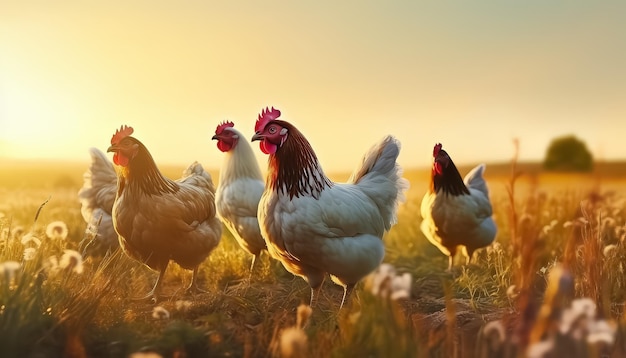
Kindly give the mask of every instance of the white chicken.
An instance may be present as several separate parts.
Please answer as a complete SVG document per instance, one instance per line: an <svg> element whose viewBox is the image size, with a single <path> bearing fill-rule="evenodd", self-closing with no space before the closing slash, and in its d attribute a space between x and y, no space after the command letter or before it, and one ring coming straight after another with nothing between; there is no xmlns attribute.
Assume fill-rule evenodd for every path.
<svg viewBox="0 0 626 358"><path fill-rule="evenodd" d="M83 176L84 181L82 188L78 191L78 196L81 203L81 213L87 225L87 232L97 234L92 237L86 236L90 241L81 246L84 255L104 255L106 252L116 250L119 246L118 236L114 229L112 219L112 209L115 199L117 184L117 175L112 164L108 159L104 153L96 148L90 148L91 163Z"/></svg>
<svg viewBox="0 0 626 358"><path fill-rule="evenodd" d="M218 187L216 193L216 201L217 211L221 220L230 231L238 243L244 250L253 255L250 271L252 272L255 262L266 246L265 242L261 234L257 217L257 212L259 201L264 190L264 182L262 174L251 147L240 132L234 128L234 123L227 121L217 126L213 140L217 140L217 148L226 154L220 172Z"/></svg>
<svg viewBox="0 0 626 358"><path fill-rule="evenodd" d="M382 238L395 222L398 205L408 187L408 181L401 177L401 168L396 162L400 149L400 143L390 135L372 147L346 183L334 183L325 175L311 146L301 132L293 124L277 119L281 112L273 108L264 110L259 115L252 140L260 140L261 151L269 155L268 171L265 189L258 210L259 222L271 256L281 261L288 271L305 279L311 287L311 306L314 306L326 274L337 284L343 286L344 292L341 308L357 282L376 269L384 258L385 250Z"/></svg>
<svg viewBox="0 0 626 358"><path fill-rule="evenodd" d="M486 183L483 177L485 167L484 163L472 169L463 179L447 152L443 150L441 144L436 144L433 151L433 163L430 189L424 196L421 203L421 213L423 220L421 224L421 229L426 238L449 258L448 271L453 267L453 259L457 252L457 248L461 246L466 256L466 263L470 262L473 252L477 249L487 246L493 242L497 232L497 228L492 216L492 208Z"/></svg>

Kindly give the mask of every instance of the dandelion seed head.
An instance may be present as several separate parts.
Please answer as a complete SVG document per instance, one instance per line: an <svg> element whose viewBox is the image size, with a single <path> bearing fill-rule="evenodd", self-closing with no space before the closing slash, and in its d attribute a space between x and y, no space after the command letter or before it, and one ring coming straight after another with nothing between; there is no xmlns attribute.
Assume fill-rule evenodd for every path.
<svg viewBox="0 0 626 358"><path fill-rule="evenodd" d="M175 302L175 306L178 311L182 311L184 312L188 310L192 306L192 302L187 300L178 300Z"/></svg>
<svg viewBox="0 0 626 358"><path fill-rule="evenodd" d="M591 344L595 344L602 343L609 345L613 344L615 340L616 327L605 320L598 320L591 323L589 329L589 333L587 336L587 342Z"/></svg>
<svg viewBox="0 0 626 358"><path fill-rule="evenodd" d="M549 339L535 343L529 346L526 351L526 357L531 358L545 358L548 353L552 352L555 345L553 340Z"/></svg>
<svg viewBox="0 0 626 358"><path fill-rule="evenodd" d="M16 225L11 231L11 232L13 239L17 240L21 239L24 235L25 233L25 229L23 226L19 225Z"/></svg>
<svg viewBox="0 0 626 358"><path fill-rule="evenodd" d="M36 254L36 249L32 247L30 247L24 249L23 256L24 261L28 261L33 260Z"/></svg>
<svg viewBox="0 0 626 358"><path fill-rule="evenodd" d="M296 326L299 328L303 328L307 324L309 319L312 314L312 309L309 305L305 304L300 304L297 309L297 321Z"/></svg>
<svg viewBox="0 0 626 358"><path fill-rule="evenodd" d="M69 232L67 228L67 224L62 221L54 221L46 226L46 235L49 239L56 240L65 240Z"/></svg>
<svg viewBox="0 0 626 358"><path fill-rule="evenodd" d="M82 255L78 252L74 250L70 250L66 249L59 262L59 267L62 269L67 269L76 273L80 275L83 271L83 260Z"/></svg>
<svg viewBox="0 0 626 358"><path fill-rule="evenodd" d="M517 285L510 285L507 289L506 293L508 298L511 299L515 299L519 294L519 292L516 286Z"/></svg>
<svg viewBox="0 0 626 358"><path fill-rule="evenodd" d="M282 357L304 357L308 355L307 350L308 338L303 330L295 327L291 327L283 330L281 334L280 343L280 349Z"/></svg>
<svg viewBox="0 0 626 358"><path fill-rule="evenodd" d="M5 277L6 277L10 280L14 278L17 272L21 267L21 263L14 261L6 261L1 263L0 264L0 272L3 272L4 276Z"/></svg>
<svg viewBox="0 0 626 358"><path fill-rule="evenodd" d="M501 321L498 320L489 322L484 326L483 331L483 335L485 336L494 337L500 342L504 342L506 335L504 326Z"/></svg>
<svg viewBox="0 0 626 358"><path fill-rule="evenodd" d="M22 237L21 240L22 245L26 246L32 243L37 247L39 247L41 244L41 240L37 237L31 232L29 232Z"/></svg>
<svg viewBox="0 0 626 358"><path fill-rule="evenodd" d="M606 246L605 246L603 250L603 254L606 258L607 257L615 251L616 251L617 247L618 246L614 244L610 244Z"/></svg>
<svg viewBox="0 0 626 358"><path fill-rule="evenodd" d="M164 307L160 306L155 306L153 309L152 316L154 319L165 320L169 319L170 317L170 313Z"/></svg>

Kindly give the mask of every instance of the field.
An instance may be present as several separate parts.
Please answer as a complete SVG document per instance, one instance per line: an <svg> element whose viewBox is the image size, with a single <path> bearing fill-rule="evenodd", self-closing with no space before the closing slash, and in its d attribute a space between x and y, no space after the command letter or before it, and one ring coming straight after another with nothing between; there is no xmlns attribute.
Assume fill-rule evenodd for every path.
<svg viewBox="0 0 626 358"><path fill-rule="evenodd" d="M180 289L190 281L191 273L172 264L167 271L164 290L174 298L152 305L130 299L148 291L157 274L116 252L107 257L73 258L68 250L79 250L79 244L87 235L76 195L87 164L31 163L3 162L0 183L0 341L3 356L20 357L159 357L264 357L269 356L318 357L626 357L626 271L626 163L603 163L588 175L545 174L533 163L491 165L486 169L498 230L495 244L477 252L469 266L458 265L450 272L446 272L447 258L426 241L420 230L419 204L429 182L427 170L407 170L405 175L412 183L405 202L400 208L398 224L384 237L387 251L384 262L393 266L394 272L370 277L356 287L351 304L339 311L342 289L326 279L318 305L309 316L305 303L309 303L309 287L302 279L293 276L265 254L249 279L250 257L239 248L226 229L218 247L201 267L202 285L208 292L187 298ZM61 220L68 228L67 235L46 234L47 225ZM392 277L410 274L410 289ZM175 178L183 168L165 168L165 175ZM335 180L345 179L347 174L330 175Z"/></svg>

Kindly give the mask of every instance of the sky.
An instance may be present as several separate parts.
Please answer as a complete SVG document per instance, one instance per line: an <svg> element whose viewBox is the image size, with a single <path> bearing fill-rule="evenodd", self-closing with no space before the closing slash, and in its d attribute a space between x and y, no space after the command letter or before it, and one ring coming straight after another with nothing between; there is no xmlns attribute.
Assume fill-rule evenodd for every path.
<svg viewBox="0 0 626 358"><path fill-rule="evenodd" d="M147 146L157 163L186 165L196 159L209 168L220 168L223 156L210 139L220 121L230 120L250 139L258 112L267 105L281 109L283 118L306 134L326 171L352 170L370 146L389 133L403 142L399 162L406 167L425 167L431 164L433 144L440 142L458 165L509 160L513 154L513 138L519 138L521 160L541 160L552 138L572 134L585 141L595 156L607 160L626 158L626 26L624 1L417 1L372 1L368 0L312 1L109 0L105 2L4 0L0 2L0 158L88 161L88 147L107 148L114 130L124 123L135 128L134 136ZM253 147L263 168L267 160L254 142Z"/></svg>

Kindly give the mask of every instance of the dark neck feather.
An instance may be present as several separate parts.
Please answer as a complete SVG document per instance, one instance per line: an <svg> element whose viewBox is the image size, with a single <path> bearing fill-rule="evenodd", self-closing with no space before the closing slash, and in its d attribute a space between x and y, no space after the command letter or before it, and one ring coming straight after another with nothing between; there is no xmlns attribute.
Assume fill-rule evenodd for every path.
<svg viewBox="0 0 626 358"><path fill-rule="evenodd" d="M162 175L155 163L151 155L145 146L136 139L139 148L136 156L130 160L129 164L125 172L125 185L129 190L138 191L151 195L158 195L168 193L174 193L178 191L179 187L175 182Z"/></svg>
<svg viewBox="0 0 626 358"><path fill-rule="evenodd" d="M460 174L454 163L449 159L448 165L443 170L442 174L437 174L434 168L432 174L431 191L438 193L442 191L447 194L455 196L462 195L469 195L470 193L467 187L466 187Z"/></svg>
<svg viewBox="0 0 626 358"><path fill-rule="evenodd" d="M266 186L276 191L284 194L288 194L290 198L304 196L310 196L317 199L323 190L333 185L332 181L325 175L309 142L299 130L287 122L276 120L279 124L288 129L288 136L283 145L279 147L275 153L269 156L268 178Z"/></svg>

